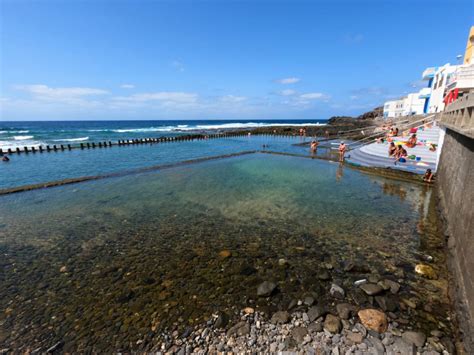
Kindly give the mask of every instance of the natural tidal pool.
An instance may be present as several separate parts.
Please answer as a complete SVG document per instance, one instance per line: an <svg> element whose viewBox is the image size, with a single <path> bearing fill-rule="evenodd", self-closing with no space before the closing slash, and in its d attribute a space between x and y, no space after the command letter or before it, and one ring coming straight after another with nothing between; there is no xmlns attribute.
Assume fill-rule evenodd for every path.
<svg viewBox="0 0 474 355"><path fill-rule="evenodd" d="M278 310L285 309L295 300L311 296L332 310L339 301L329 294L330 285L335 282L345 290L344 300L362 307L373 306L393 314L397 322L408 329L441 330L450 336L451 328L443 238L439 231L432 190L425 186L373 176L329 162L295 157L259 153L150 172L0 196L0 347L23 351L46 348L61 340L63 351L120 351L157 349L163 334L205 322L216 312L226 312L232 320L243 307L251 306L269 315ZM395 293L385 292L377 297L369 296L353 283L360 279L397 281L401 288ZM414 272L415 266L427 260L437 274L435 279L423 278ZM257 286L264 281L276 282L277 288L270 297L257 297Z"/></svg>

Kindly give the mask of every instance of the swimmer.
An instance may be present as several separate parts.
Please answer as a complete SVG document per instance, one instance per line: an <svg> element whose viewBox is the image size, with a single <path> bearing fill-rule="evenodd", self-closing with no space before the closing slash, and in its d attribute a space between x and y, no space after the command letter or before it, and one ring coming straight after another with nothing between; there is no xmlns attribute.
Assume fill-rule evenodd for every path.
<svg viewBox="0 0 474 355"><path fill-rule="evenodd" d="M6 156L3 156L2 161L7 162L11 160L7 157L9 156L4 155Z"/></svg>
<svg viewBox="0 0 474 355"><path fill-rule="evenodd" d="M346 146L344 142L342 140L341 142L338 149L339 151L339 160L340 162L344 162L344 155L346 151Z"/></svg>

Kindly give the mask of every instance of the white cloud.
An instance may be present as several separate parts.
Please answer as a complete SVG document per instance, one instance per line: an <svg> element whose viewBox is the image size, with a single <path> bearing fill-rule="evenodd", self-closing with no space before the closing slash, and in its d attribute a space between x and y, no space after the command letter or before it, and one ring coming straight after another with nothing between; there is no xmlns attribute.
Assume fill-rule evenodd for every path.
<svg viewBox="0 0 474 355"><path fill-rule="evenodd" d="M135 85L131 84L124 84L120 85L120 88L125 89L131 89L135 88Z"/></svg>
<svg viewBox="0 0 474 355"><path fill-rule="evenodd" d="M326 99L330 98L326 95L322 93L316 92L312 92L314 93L308 93L300 95L299 97L304 100L315 100Z"/></svg>
<svg viewBox="0 0 474 355"><path fill-rule="evenodd" d="M296 91L291 89L286 89L281 91L280 90L279 95L284 96L291 96L296 94Z"/></svg>
<svg viewBox="0 0 474 355"><path fill-rule="evenodd" d="M194 93L178 92L167 92L142 93L129 96L115 97L114 100L121 101L143 102L152 101L170 102L191 103L197 102L198 98L198 95Z"/></svg>
<svg viewBox="0 0 474 355"><path fill-rule="evenodd" d="M185 68L184 70L184 65L181 61L177 60L173 60L175 61L172 61L171 65L177 70L181 72L184 72Z"/></svg>
<svg viewBox="0 0 474 355"><path fill-rule="evenodd" d="M14 86L15 89L27 92L34 96L34 98L48 100L60 100L75 99L79 99L86 96L101 95L108 94L109 92L105 90L93 88L77 87L53 88L46 85L40 84L36 84L34 85L18 85Z"/></svg>
<svg viewBox="0 0 474 355"><path fill-rule="evenodd" d="M298 82L302 79L295 77L287 77L289 78L284 78L276 80L278 83L283 84L293 84Z"/></svg>
<svg viewBox="0 0 474 355"><path fill-rule="evenodd" d="M247 99L246 97L242 96L226 95L219 98L219 99L221 102L230 103L236 103L244 101Z"/></svg>

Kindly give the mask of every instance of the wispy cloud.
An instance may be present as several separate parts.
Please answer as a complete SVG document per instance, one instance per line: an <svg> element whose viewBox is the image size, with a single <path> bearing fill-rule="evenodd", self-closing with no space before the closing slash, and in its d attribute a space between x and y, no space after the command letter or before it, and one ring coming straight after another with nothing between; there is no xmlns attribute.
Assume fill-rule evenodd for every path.
<svg viewBox="0 0 474 355"><path fill-rule="evenodd" d="M299 96L301 99L306 100L317 100L328 99L329 97L328 95L318 92L314 92L310 93L306 93Z"/></svg>
<svg viewBox="0 0 474 355"><path fill-rule="evenodd" d="M143 102L152 101L175 102L188 103L192 103L197 101L198 95L194 93L181 92L177 92L161 91L163 92L142 93L126 96L115 97L114 100L119 101Z"/></svg>
<svg viewBox="0 0 474 355"><path fill-rule="evenodd" d="M122 84L121 83L120 88L125 89L131 89L135 88L135 85L131 84Z"/></svg>
<svg viewBox="0 0 474 355"><path fill-rule="evenodd" d="M243 96L227 95L221 97L218 99L222 102L229 103L236 103L241 102L246 100L247 98Z"/></svg>
<svg viewBox="0 0 474 355"><path fill-rule="evenodd" d="M297 92L295 90L289 89L284 89L286 90L282 90L278 92L279 95L284 96L291 96L296 94Z"/></svg>
<svg viewBox="0 0 474 355"><path fill-rule="evenodd" d="M184 72L185 68L183 63L182 62L178 60L173 60L171 64L176 70L180 72Z"/></svg>
<svg viewBox="0 0 474 355"><path fill-rule="evenodd" d="M54 100L69 99L74 99L81 98L86 96L101 95L108 94L109 92L105 90L95 88L79 87L73 87L53 88L46 85L40 84L36 84L32 85L16 85L13 87L17 90L24 91L29 93L33 96L38 99L50 99Z"/></svg>
<svg viewBox="0 0 474 355"><path fill-rule="evenodd" d="M275 81L281 84L294 84L300 81L302 79L295 77L287 77L289 78L284 78L278 79Z"/></svg>

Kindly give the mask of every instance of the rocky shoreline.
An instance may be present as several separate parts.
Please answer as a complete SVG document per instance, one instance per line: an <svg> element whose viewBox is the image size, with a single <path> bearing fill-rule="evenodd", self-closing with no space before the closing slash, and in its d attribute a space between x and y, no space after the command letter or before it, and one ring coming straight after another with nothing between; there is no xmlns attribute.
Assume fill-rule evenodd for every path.
<svg viewBox="0 0 474 355"><path fill-rule="evenodd" d="M397 322L395 314L389 312L388 316L382 311L371 308L356 310L359 308L347 303L337 303L335 314L330 313L324 305L319 305L311 296L302 300L298 300L291 310L275 312L270 318L248 306L240 312L240 318L232 325L228 325L229 319L225 313L215 314L207 323L195 328L187 328L181 335L178 331L163 336L164 340L160 346L152 350L172 354L236 353L267 353L284 352L318 354L427 354L454 354L455 350L452 340L439 330L433 330L429 334L407 329L403 330L402 325ZM336 290L340 287L333 285Z"/></svg>

